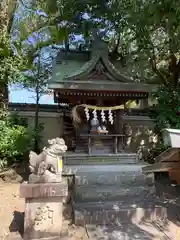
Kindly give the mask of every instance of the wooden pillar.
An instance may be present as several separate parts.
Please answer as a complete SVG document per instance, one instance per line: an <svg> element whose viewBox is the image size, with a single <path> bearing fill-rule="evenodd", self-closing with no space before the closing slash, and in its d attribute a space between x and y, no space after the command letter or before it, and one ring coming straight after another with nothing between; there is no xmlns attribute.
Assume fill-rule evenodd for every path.
<svg viewBox="0 0 180 240"><path fill-rule="evenodd" d="M118 110L116 111L117 117L117 127L116 125L117 134L123 134L123 125L122 118L123 112L122 110ZM119 152L123 151L123 139L124 138L120 137L118 142L117 145L118 145L117 147L117 151Z"/></svg>
<svg viewBox="0 0 180 240"><path fill-rule="evenodd" d="M116 135L114 138L114 149L116 155L118 152L118 137Z"/></svg>
<svg viewBox="0 0 180 240"><path fill-rule="evenodd" d="M63 115L62 128L62 136L64 136L65 128L65 112L63 110Z"/></svg>

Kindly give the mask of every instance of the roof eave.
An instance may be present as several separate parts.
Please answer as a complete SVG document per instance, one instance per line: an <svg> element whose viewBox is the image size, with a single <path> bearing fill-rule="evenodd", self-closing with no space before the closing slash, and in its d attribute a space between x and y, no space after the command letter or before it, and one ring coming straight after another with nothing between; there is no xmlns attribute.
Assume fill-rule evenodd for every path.
<svg viewBox="0 0 180 240"><path fill-rule="evenodd" d="M98 91L96 90L105 91L119 91L138 92L143 92L150 93L157 90L158 85L148 84L137 84L133 83L109 82L105 82L99 83L92 81L71 81L68 82L54 83L50 83L48 87L51 89L58 90L62 89L75 90L87 90Z"/></svg>

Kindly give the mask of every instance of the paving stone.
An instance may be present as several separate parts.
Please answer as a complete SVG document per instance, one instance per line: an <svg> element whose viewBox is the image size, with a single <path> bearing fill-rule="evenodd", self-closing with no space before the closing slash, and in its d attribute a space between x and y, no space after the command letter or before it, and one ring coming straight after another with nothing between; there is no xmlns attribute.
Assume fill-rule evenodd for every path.
<svg viewBox="0 0 180 240"><path fill-rule="evenodd" d="M99 226L93 225L87 225L87 230L90 240L156 240L169 240L169 238L162 232L158 229L151 223L143 223L138 225L131 223L127 224L126 222L126 224L112 225Z"/></svg>

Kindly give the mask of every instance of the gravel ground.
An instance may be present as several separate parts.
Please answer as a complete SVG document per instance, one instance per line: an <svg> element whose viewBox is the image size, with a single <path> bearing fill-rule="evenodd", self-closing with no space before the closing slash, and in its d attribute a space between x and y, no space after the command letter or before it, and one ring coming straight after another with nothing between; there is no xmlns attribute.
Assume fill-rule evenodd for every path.
<svg viewBox="0 0 180 240"><path fill-rule="evenodd" d="M7 183L1 180L0 181L0 238L1 240L10 239L11 236L19 235L19 231L22 232L23 230L23 219L24 203L24 199L19 198L19 184L14 183Z"/></svg>

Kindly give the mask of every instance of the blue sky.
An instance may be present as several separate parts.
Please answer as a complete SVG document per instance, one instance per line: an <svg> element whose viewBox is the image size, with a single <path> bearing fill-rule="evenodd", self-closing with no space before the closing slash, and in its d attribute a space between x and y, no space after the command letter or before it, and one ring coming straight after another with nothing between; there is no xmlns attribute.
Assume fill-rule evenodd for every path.
<svg viewBox="0 0 180 240"><path fill-rule="evenodd" d="M15 103L35 103L35 93L27 90L28 89L20 89L22 88L15 86L17 85L12 85L14 86L9 87L9 101ZM53 94L49 95L46 95L42 96L40 100L40 104L54 104L54 98Z"/></svg>

